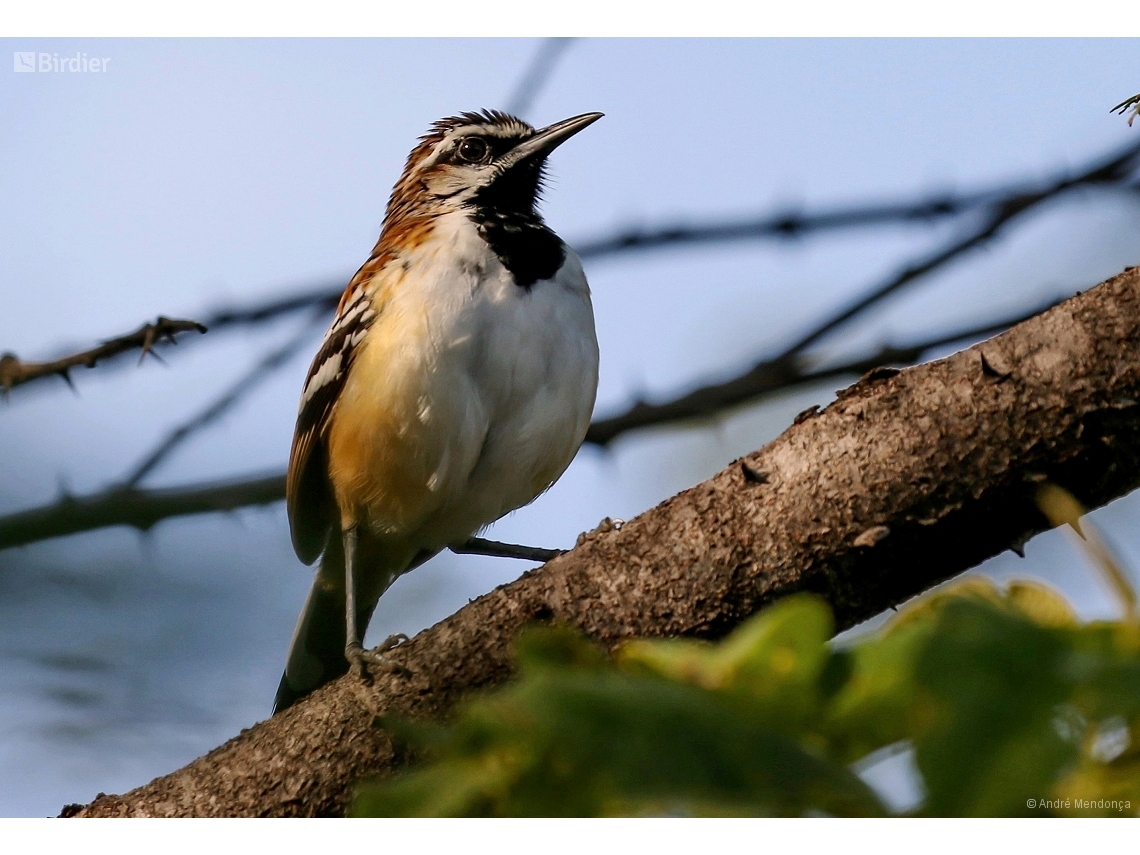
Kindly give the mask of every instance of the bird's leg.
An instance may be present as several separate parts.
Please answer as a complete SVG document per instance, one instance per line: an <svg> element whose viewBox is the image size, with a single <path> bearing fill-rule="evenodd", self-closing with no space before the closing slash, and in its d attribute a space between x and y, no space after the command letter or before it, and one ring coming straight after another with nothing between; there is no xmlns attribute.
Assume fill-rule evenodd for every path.
<svg viewBox="0 0 1140 855"><path fill-rule="evenodd" d="M356 557L358 540L356 525L343 530L345 570L346 635L345 656L349 663L352 671L362 680L367 681L371 678L366 669L366 664L372 664L397 673L410 673L407 668L383 656L383 653L408 640L406 635L400 633L390 636L375 650L365 650L362 645L357 624L356 596L357 588Z"/></svg>
<svg viewBox="0 0 1140 855"><path fill-rule="evenodd" d="M362 679L367 679L363 661L363 650L357 626L356 591L356 555L358 539L356 526L343 530L344 561L345 569L346 638L345 655L353 672Z"/></svg>

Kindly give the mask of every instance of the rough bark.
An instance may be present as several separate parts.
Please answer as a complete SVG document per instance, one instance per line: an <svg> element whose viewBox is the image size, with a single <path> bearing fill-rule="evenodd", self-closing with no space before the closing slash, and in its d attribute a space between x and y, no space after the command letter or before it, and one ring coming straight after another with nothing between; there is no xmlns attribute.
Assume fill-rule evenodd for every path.
<svg viewBox="0 0 1140 855"><path fill-rule="evenodd" d="M839 625L848 627L1049 527L1032 502L1036 486L1045 479L1063 486L1092 508L1140 486L1140 267L1132 269L990 340L948 358L899 372L874 370L821 412L808 412L772 443L618 528L591 533L572 551L473 602L392 653L414 676L380 676L371 686L345 677L277 717L258 725L185 768L122 796L103 796L77 812L85 816L158 815L306 815L343 813L355 781L403 762L375 720L381 712L416 717L442 717L466 692L500 683L510 675L510 642L526 622L564 620L609 645L633 636L720 636L774 598L798 590L818 591L834 605Z"/></svg>

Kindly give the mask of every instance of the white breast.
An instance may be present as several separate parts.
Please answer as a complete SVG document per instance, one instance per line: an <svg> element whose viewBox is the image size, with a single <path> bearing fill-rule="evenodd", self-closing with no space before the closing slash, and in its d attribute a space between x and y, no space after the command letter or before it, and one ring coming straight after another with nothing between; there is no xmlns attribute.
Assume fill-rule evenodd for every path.
<svg viewBox="0 0 1140 855"><path fill-rule="evenodd" d="M368 342L358 358L342 396L358 414L368 413L353 431L362 445L357 475L341 481L361 485L359 501L375 534L405 538L420 548L435 549L462 540L499 517L533 500L560 476L577 452L588 426L597 388L598 352L588 286L579 259L571 250L554 278L519 288L464 214L443 216L429 239L405 259L407 272L384 299Z"/></svg>

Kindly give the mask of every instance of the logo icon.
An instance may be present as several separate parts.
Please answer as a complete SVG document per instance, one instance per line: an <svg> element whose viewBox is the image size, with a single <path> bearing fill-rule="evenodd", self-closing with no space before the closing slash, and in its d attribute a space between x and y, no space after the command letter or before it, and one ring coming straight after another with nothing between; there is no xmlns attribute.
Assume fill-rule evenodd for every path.
<svg viewBox="0 0 1140 855"><path fill-rule="evenodd" d="M13 53L13 67L15 72L36 72L36 56L35 51L17 51Z"/></svg>

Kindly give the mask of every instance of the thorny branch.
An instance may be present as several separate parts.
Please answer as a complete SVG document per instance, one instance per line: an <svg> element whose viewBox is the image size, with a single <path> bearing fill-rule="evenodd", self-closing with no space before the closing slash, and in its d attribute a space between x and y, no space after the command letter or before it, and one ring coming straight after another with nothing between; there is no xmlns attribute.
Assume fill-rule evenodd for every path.
<svg viewBox="0 0 1140 855"><path fill-rule="evenodd" d="M1132 146L1105 164L1092 166L1074 178L1061 177L1045 182L1045 189L1028 189L1028 182L967 194L943 194L908 203L874 203L806 213L782 212L755 218L707 223L701 226L673 226L654 229L632 229L575 244L582 259L597 259L632 251L658 250L662 247L795 237L831 230L887 225L891 223L928 222L969 213L983 213L982 225L944 250L902 270L853 305L814 328L784 352L784 357L799 351L881 299L993 236L1008 220L1038 204L1080 186L1138 189L1126 182L1139 146ZM256 326L305 310L332 312L343 291L343 282L339 279L312 290L242 308L219 309L204 324L215 332L230 328ZM9 389L8 374L15 372L18 361L8 355L0 359L0 387ZM67 372L48 368L47 374ZM645 405L639 404L634 407L643 414ZM1117 107L1128 107L1132 98Z"/></svg>
<svg viewBox="0 0 1140 855"><path fill-rule="evenodd" d="M284 474L218 484L199 484L151 491L118 487L80 498L68 497L41 507L0 518L0 549L108 526L127 525L145 530L164 518L271 503L285 498ZM619 433L649 424L708 415L722 408L779 391L838 377L858 375L887 366L903 366L919 361L925 353L958 342L975 340L999 332L1048 308L1052 303L1027 312L974 327L959 329L916 342L882 346L878 351L850 361L816 368L790 359L778 365L763 363L736 385L731 383L714 386L674 403L668 413L649 412L646 422L637 410L616 420L602 420L593 424L586 439L603 445ZM482 551L507 557L537 557Z"/></svg>
<svg viewBox="0 0 1140 855"><path fill-rule="evenodd" d="M176 343L176 333L193 331L204 333L208 330L205 325L190 320L174 320L160 316L154 323L145 324L133 333L107 340L98 347L52 361L39 363L24 362L11 353L0 355L0 388L6 393L14 387L50 376L60 376L71 386L70 369L81 366L91 368L101 361L131 350L141 349L140 362L149 353L157 357L153 350L154 345L163 342Z"/></svg>

